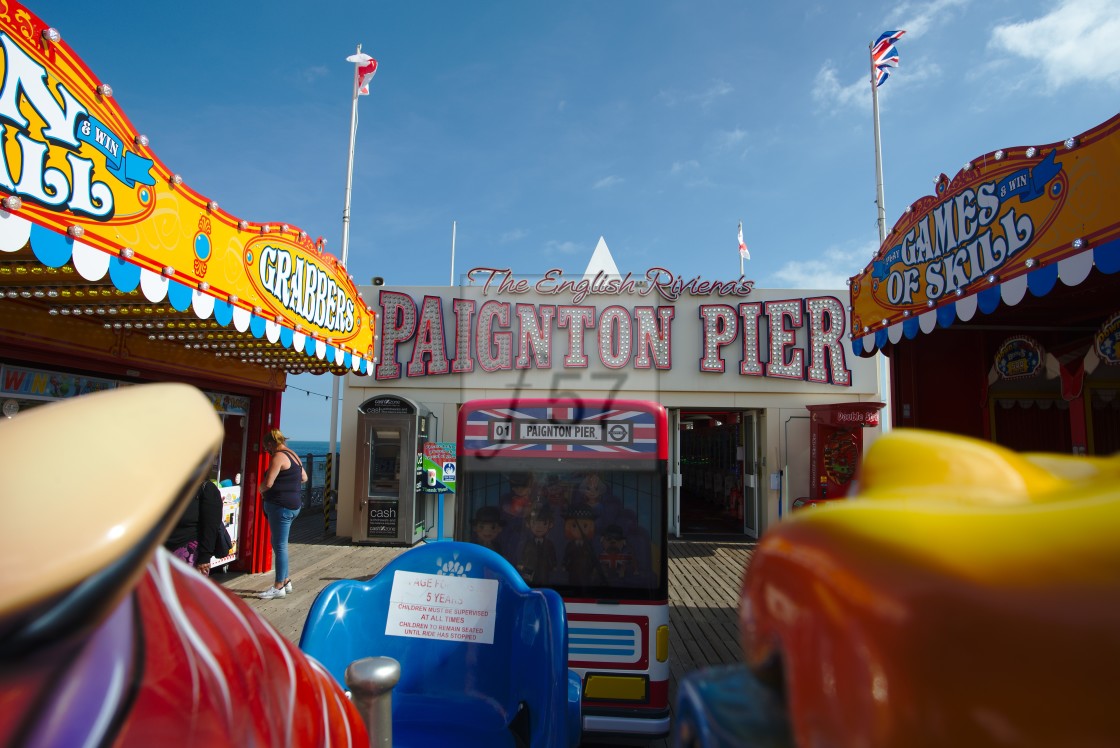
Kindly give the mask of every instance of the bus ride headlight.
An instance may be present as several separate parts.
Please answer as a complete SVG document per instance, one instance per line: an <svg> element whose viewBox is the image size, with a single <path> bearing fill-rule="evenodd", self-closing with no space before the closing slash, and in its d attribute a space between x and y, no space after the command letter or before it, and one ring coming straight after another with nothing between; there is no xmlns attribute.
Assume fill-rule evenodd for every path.
<svg viewBox="0 0 1120 748"><path fill-rule="evenodd" d="M669 654L669 629L668 625L660 625L656 631L656 658L658 662L667 662Z"/></svg>

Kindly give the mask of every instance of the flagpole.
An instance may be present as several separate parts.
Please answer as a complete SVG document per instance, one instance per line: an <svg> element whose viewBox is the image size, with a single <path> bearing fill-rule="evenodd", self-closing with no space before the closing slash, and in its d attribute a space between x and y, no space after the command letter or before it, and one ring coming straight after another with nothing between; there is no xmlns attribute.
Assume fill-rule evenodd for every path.
<svg viewBox="0 0 1120 748"><path fill-rule="evenodd" d="M874 42L869 44L870 78L872 93L876 181L876 202L877 206L879 243L880 249L887 238L885 224L886 219L881 148L879 111L877 93L877 74L873 52ZM889 360L880 347L876 355L879 357L879 380L884 406L880 419L882 434L892 429L892 417L890 364Z"/></svg>
<svg viewBox="0 0 1120 748"><path fill-rule="evenodd" d="M869 45L869 58L871 65L871 82L874 126L874 141L877 197L878 227L880 246L885 240L886 236L885 223L886 219L884 197L884 184L882 166L879 111L877 93L877 78L873 55L870 52L873 45Z"/></svg>
<svg viewBox="0 0 1120 748"><path fill-rule="evenodd" d="M346 177L341 248L341 262L343 267L347 267L349 236L351 200L356 131L358 115L358 79L357 68L360 63L355 63L354 85L353 86L348 159ZM332 402L330 426L329 449L332 461L336 452L340 395L339 381L342 375L335 375L332 384ZM361 44L357 44L356 54L361 54ZM339 472L336 468L333 472L336 480ZM328 501L325 495L324 502ZM327 490L333 489L332 485Z"/></svg>
<svg viewBox="0 0 1120 748"><path fill-rule="evenodd" d="M740 260L739 259L740 278L744 277L744 261L746 258L745 246L743 238L742 222L740 220L738 228L739 256Z"/></svg>
<svg viewBox="0 0 1120 748"><path fill-rule="evenodd" d="M453 220L451 250L451 271L449 286L455 286L455 276L454 272L455 258L456 225L456 221Z"/></svg>

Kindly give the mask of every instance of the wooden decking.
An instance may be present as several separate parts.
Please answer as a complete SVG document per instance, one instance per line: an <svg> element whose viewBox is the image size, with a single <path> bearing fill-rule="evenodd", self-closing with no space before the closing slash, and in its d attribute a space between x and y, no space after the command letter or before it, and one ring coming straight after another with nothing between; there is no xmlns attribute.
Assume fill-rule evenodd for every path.
<svg viewBox="0 0 1120 748"><path fill-rule="evenodd" d="M742 539L702 538L669 541L670 650L671 671L670 698L675 703L677 683L682 676L698 668L741 661L737 619L739 591L743 573L751 557L753 543ZM272 582L272 573L253 575L235 572L215 574L214 579L264 616L281 634L297 644L308 611L316 595L327 583L339 579L369 579L405 548L357 545L344 538L324 537L322 514L305 512L294 522L289 547L293 593L280 600L261 600L256 595ZM658 748L672 744L671 738L651 743Z"/></svg>

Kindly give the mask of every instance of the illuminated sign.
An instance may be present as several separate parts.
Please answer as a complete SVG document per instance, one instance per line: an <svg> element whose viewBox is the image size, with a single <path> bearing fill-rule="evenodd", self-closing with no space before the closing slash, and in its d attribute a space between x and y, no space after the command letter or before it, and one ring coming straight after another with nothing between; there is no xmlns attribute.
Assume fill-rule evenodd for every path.
<svg viewBox="0 0 1120 748"><path fill-rule="evenodd" d="M1036 226L1043 226L1049 217L1061 208L1068 188L1054 159L1054 150L1037 166L1015 170L1008 175L963 188L954 196L941 202L911 226L899 242L874 263L872 278L873 292L885 296L888 306L911 307L929 300L936 301L998 271L1017 253L1029 245L1035 236ZM1042 196L1050 196L1050 201L1028 205Z"/></svg>
<svg viewBox="0 0 1120 748"><path fill-rule="evenodd" d="M545 296L569 296L574 303L581 303L591 296L611 296L634 295L641 297L654 295L665 301L675 301L685 296L747 296L753 291L754 281L742 277L732 281L705 280L699 276L691 278L679 277L665 268L657 267L648 269L644 276L635 276L630 273L617 277L601 272L590 278L565 279L561 269L551 269L535 282L515 276L511 268L476 267L468 271L465 276L470 283L481 283L484 295L493 292L497 294L522 294L533 293Z"/></svg>
<svg viewBox="0 0 1120 748"><path fill-rule="evenodd" d="M221 210L216 202L197 193L158 159L112 98L112 94L63 41L49 41L42 35L48 25L13 1L0 16L0 195L18 196L21 205L10 209L16 216L67 238L56 243L31 234L36 259L54 268L69 262L76 243L105 254L128 268L110 276L120 291L136 289L143 271L152 272L189 304L197 292L222 302L222 325L228 325L231 307L256 316L259 323L286 327L289 346L324 358L330 345L337 361L354 361L362 371L372 359L374 320L351 279L336 258L322 251L322 244L295 226L244 221Z"/></svg>
<svg viewBox="0 0 1120 748"><path fill-rule="evenodd" d="M797 380L848 387L853 382L845 351L846 315L840 300L833 296L754 301L719 298L720 287L732 294L750 287L736 281L729 284L710 283L682 292L686 295L703 295L705 302L689 308L692 319L678 321L678 303L622 305L645 294L604 291L616 297L608 306L539 303L540 297L514 303L500 299L450 298L428 295L418 302L405 292L380 290L381 348L376 379L467 374L478 368L484 373L531 369L586 369L595 361L607 370L634 369L672 370L675 335L683 334L690 346L699 340L700 358L688 361L705 373ZM663 290L677 300L679 286L668 283ZM529 286L511 293L529 293Z"/></svg>
<svg viewBox="0 0 1120 748"><path fill-rule="evenodd" d="M264 289L285 308L293 312L308 323L329 331L347 333L354 329L355 319L355 303L338 284L333 276L312 259L298 255L290 249L266 245L261 249L258 272Z"/></svg>
<svg viewBox="0 0 1120 748"><path fill-rule="evenodd" d="M1099 358L1108 364L1114 365L1120 364L1120 312L1114 314L1103 323L1094 336L1094 348Z"/></svg>
<svg viewBox="0 0 1120 748"><path fill-rule="evenodd" d="M919 199L904 212L865 271L850 280L852 346L859 354L951 323L956 319L970 320L975 312L990 313L1002 303L1016 305L1028 290L1034 297L1049 293L1060 275L1065 285L1075 285L1085 277L1077 268L1097 266L1100 272L1115 272L1114 248L1120 237L1120 226L1114 221L1115 202L1120 193L1120 114L1092 130L1059 143L999 150L972 161L951 180L943 175L936 181L936 194ZM1065 261L1090 252L1074 264Z"/></svg>
<svg viewBox="0 0 1120 748"><path fill-rule="evenodd" d="M1006 380L1023 379L1033 377L1040 373L1044 356L1042 347L1033 339L1023 336L1013 336L1005 341L1000 347L995 356L995 369L1000 378Z"/></svg>

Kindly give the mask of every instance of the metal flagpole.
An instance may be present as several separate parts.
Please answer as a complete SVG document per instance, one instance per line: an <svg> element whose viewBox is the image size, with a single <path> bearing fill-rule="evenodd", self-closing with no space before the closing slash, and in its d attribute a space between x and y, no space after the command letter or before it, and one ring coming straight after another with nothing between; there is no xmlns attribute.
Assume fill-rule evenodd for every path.
<svg viewBox="0 0 1120 748"><path fill-rule="evenodd" d="M740 220L738 227L739 254L740 260L739 262L740 278L742 278L744 274L744 259L745 261L744 250L745 245L743 238L742 222Z"/></svg>
<svg viewBox="0 0 1120 748"><path fill-rule="evenodd" d="M358 68L361 63L355 63L354 82L353 86L348 159L346 178L341 247L341 264L346 268L348 261L348 252L351 200L356 131L358 115ZM339 401L340 400L339 381L342 375L335 375L332 385L332 404L330 426L329 448L331 461L335 460L338 425ZM327 492L335 489L333 485L324 489L324 515L329 517L328 499ZM357 44L356 54L361 54L361 44ZM335 470L335 477L339 473Z"/></svg>
<svg viewBox="0 0 1120 748"><path fill-rule="evenodd" d="M874 41L869 46L874 129L874 136L878 224L879 245L880 249L886 238L885 223L886 219L882 165L879 114L877 91L877 73L873 54ZM876 354L879 358L879 379L884 407L880 417L881 429L883 433L890 431L892 426L892 416L890 367L889 359L880 348Z"/></svg>
<svg viewBox="0 0 1120 748"><path fill-rule="evenodd" d="M455 286L455 276L454 272L455 258L456 223L456 222L453 220L451 251L451 271L449 286Z"/></svg>
<svg viewBox="0 0 1120 748"><path fill-rule="evenodd" d="M880 126L877 93L877 76L873 56L870 52L873 44L869 46L869 58L871 63L871 81L874 127L874 138L877 197L876 201L878 214L878 229L880 246L885 240L886 236L885 222L886 218L884 199L884 186L882 168L880 130Z"/></svg>

